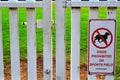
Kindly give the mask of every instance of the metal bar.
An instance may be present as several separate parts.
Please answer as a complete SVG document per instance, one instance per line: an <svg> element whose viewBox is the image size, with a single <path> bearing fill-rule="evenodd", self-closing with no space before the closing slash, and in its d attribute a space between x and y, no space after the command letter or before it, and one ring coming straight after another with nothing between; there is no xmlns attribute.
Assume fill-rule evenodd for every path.
<svg viewBox="0 0 120 80"><path fill-rule="evenodd" d="M10 19L9 17L10 25L10 47L11 61L11 72L12 78L11 76L12 80L20 80L20 55L19 44L19 40L18 25L18 12L17 8L9 8L10 12L9 10L9 15ZM17 0L9 0L10 3L15 2L17 3Z"/></svg>
<svg viewBox="0 0 120 80"><path fill-rule="evenodd" d="M52 35L51 30L51 0L44 0L43 3L43 31L44 39L43 37L44 41L43 44L44 42L44 74L43 72L44 76L44 80L52 80L52 46L50 45L52 45L51 41L52 43L51 33Z"/></svg>
<svg viewBox="0 0 120 80"><path fill-rule="evenodd" d="M11 7L10 10L10 44L11 48L10 46L11 50L11 60L12 74L12 80L17 80L15 79L20 80L20 55L19 57L20 53L19 48L19 43L18 28L18 17L17 8L12 9Z"/></svg>
<svg viewBox="0 0 120 80"><path fill-rule="evenodd" d="M65 64L66 60L65 57L66 57L65 54L66 56L65 49L65 8L63 6L63 2L66 0L57 0L56 5L56 80L66 80L66 71L65 73L66 69L66 68Z"/></svg>
<svg viewBox="0 0 120 80"><path fill-rule="evenodd" d="M0 1L0 6L1 8L5 7L9 7L13 8L22 7L33 8L40 7L38 8L43 7L43 2L41 1L34 2L32 3L24 1L13 2L5 1Z"/></svg>
<svg viewBox="0 0 120 80"><path fill-rule="evenodd" d="M111 1L113 2L105 1L94 2L84 1L80 1L82 2L78 1L74 2L70 1L68 1L66 6L69 7L120 7L120 1Z"/></svg>
<svg viewBox="0 0 120 80"><path fill-rule="evenodd" d="M0 8L0 76L1 80L4 80L4 71L3 58L3 47L2 34L2 12Z"/></svg>
<svg viewBox="0 0 120 80"><path fill-rule="evenodd" d="M36 64L37 66L36 61L36 33L35 18L35 10L33 7L32 9L28 8L27 11L27 24L28 22L27 27L28 25L27 30L27 39L28 43L27 41L28 53L28 80L37 80L37 76L36 71L37 73L36 68Z"/></svg>
<svg viewBox="0 0 120 80"><path fill-rule="evenodd" d="M35 8L27 8L27 44L28 50L27 48L28 54L28 80L37 80L37 68L36 70L37 66L36 53L36 14L35 16L36 12L35 14ZM36 1L34 0L27 0L28 4L30 3L34 3Z"/></svg>
<svg viewBox="0 0 120 80"><path fill-rule="evenodd" d="M116 21L116 8L114 6L113 8L109 7L108 10L107 18L110 19L115 19ZM105 80L114 80L114 75L106 75L105 78ZM108 0L109 2L116 1L118 0Z"/></svg>
<svg viewBox="0 0 120 80"><path fill-rule="evenodd" d="M27 8L27 24L28 22L27 27L27 46L28 60L28 80L37 80L37 61L36 58L37 60L36 55L36 14L35 16L36 12L35 14L35 8ZM34 0L27 0L28 3L33 3L36 1Z"/></svg>
<svg viewBox="0 0 120 80"><path fill-rule="evenodd" d="M74 8L73 6L71 13L72 11L71 18L72 18L71 21L71 80L80 80L80 8ZM80 0L71 0L74 1L82 1Z"/></svg>
<svg viewBox="0 0 120 80"><path fill-rule="evenodd" d="M89 19L97 19L98 17L98 7L92 7L90 5L90 7ZM96 74L88 74L88 80L96 80ZM90 3L95 2L99 2L99 0L90 0ZM88 61L89 63L89 59L88 57Z"/></svg>

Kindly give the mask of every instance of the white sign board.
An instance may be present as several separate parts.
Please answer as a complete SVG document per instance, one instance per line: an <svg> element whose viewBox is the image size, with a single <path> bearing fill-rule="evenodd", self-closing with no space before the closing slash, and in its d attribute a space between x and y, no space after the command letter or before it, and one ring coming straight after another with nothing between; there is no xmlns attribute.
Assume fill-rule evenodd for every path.
<svg viewBox="0 0 120 80"><path fill-rule="evenodd" d="M113 19L91 19L89 22L89 33L88 48L88 70L89 74L114 74L115 62L116 41L116 21Z"/></svg>

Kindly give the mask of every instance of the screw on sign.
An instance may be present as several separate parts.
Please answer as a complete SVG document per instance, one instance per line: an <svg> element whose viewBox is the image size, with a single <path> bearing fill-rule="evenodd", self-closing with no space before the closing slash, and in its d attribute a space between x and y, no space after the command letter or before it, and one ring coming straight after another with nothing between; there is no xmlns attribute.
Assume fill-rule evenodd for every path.
<svg viewBox="0 0 120 80"><path fill-rule="evenodd" d="M99 28L95 30L92 34L92 42L94 46L100 49L103 49L109 47L111 45L113 38L112 34L110 30L106 28Z"/></svg>

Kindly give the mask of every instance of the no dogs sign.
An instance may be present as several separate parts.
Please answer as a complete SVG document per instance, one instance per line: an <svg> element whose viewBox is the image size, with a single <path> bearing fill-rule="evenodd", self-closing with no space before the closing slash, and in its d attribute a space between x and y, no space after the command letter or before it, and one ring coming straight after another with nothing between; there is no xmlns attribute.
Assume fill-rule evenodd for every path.
<svg viewBox="0 0 120 80"><path fill-rule="evenodd" d="M91 19L89 22L89 33L88 48L88 72L91 74L112 74L114 73L115 63L115 57L116 39L115 41L116 37L116 21L113 19Z"/></svg>

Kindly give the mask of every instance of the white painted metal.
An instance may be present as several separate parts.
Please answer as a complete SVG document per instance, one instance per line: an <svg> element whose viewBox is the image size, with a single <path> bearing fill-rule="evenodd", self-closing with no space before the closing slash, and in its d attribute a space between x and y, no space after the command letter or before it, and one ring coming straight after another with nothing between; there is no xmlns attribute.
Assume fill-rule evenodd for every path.
<svg viewBox="0 0 120 80"><path fill-rule="evenodd" d="M12 74L11 72L12 76L12 80L20 80L20 55L19 46L19 42L18 27L18 13L17 8L10 8L9 14L10 18L9 17L10 21L9 19L10 23L10 47L11 61L11 70ZM8 0L11 2L17 2L17 0Z"/></svg>
<svg viewBox="0 0 120 80"><path fill-rule="evenodd" d="M37 8L43 7L43 2L42 1L38 1L33 3L31 3L24 1L13 2L7 1L0 1L0 7L11 7L14 8L21 7L25 8L23 7L32 8L36 8L39 7ZM14 1L15 0L13 0L13 1Z"/></svg>
<svg viewBox="0 0 120 80"><path fill-rule="evenodd" d="M36 64L37 66L36 59L36 29L35 20L36 22L35 8L27 8L27 45L28 51L27 49L28 57L28 80L37 80L37 73L35 72L37 72L36 68L37 68ZM26 0L30 3L32 3L33 2L34 4L34 0Z"/></svg>
<svg viewBox="0 0 120 80"><path fill-rule="evenodd" d="M36 24L36 28L43 28L43 20L37 20L35 26ZM21 22L21 25L27 26L27 22Z"/></svg>
<svg viewBox="0 0 120 80"><path fill-rule="evenodd" d="M96 80L96 75L92 74L90 75L88 75L88 80Z"/></svg>
<svg viewBox="0 0 120 80"><path fill-rule="evenodd" d="M39 28L43 28L43 20L37 20L36 27Z"/></svg>
<svg viewBox="0 0 120 80"><path fill-rule="evenodd" d="M43 0L43 28L44 42L44 80L52 80L52 47L51 44L52 46L51 41L52 43L51 34L51 0Z"/></svg>
<svg viewBox="0 0 120 80"><path fill-rule="evenodd" d="M66 80L66 74L65 70L66 72L66 68L65 65L66 67L65 62L66 62L65 55L66 55L65 52L65 8L63 6L63 2L66 0L57 0L56 5L56 80Z"/></svg>
<svg viewBox="0 0 120 80"><path fill-rule="evenodd" d="M116 7L108 7L108 13L107 18L110 19L115 19L116 21ZM105 78L105 80L114 80L114 75L106 75ZM117 0L107 0L110 2L117 2Z"/></svg>
<svg viewBox="0 0 120 80"><path fill-rule="evenodd" d="M107 18L110 19L115 19L116 21L116 8L118 7L108 7L108 13ZM118 0L109 0L107 1L111 2L115 1L116 2Z"/></svg>
<svg viewBox="0 0 120 80"><path fill-rule="evenodd" d="M36 23L36 28L43 28L43 20L37 20ZM21 22L21 24L27 26L27 22ZM52 22L51 20L51 29L54 24L53 20Z"/></svg>
<svg viewBox="0 0 120 80"><path fill-rule="evenodd" d="M90 14L89 19L97 19L98 17L98 7L90 7Z"/></svg>
<svg viewBox="0 0 120 80"><path fill-rule="evenodd" d="M76 2L68 1L66 6L69 7L120 7L120 1L115 1L117 2L113 1L115 2L102 1L96 2L82 1L81 2L79 1Z"/></svg>
<svg viewBox="0 0 120 80"><path fill-rule="evenodd" d="M106 75L105 78L105 80L114 80L114 76L112 75Z"/></svg>
<svg viewBox="0 0 120 80"><path fill-rule="evenodd" d="M4 71L3 58L3 50L2 37L2 15L1 17L2 13L0 8L0 76L1 80L4 80Z"/></svg>
<svg viewBox="0 0 120 80"><path fill-rule="evenodd" d="M116 7L109 7L108 9L108 13L107 18L110 19L115 19L116 21Z"/></svg>
<svg viewBox="0 0 120 80"><path fill-rule="evenodd" d="M28 80L37 80L37 74L36 71L37 73L36 68L36 32L35 19L36 19L35 14L35 9L31 8L33 9L30 8L28 9L27 10L27 24L28 22L27 27L27 41L28 55Z"/></svg>
<svg viewBox="0 0 120 80"><path fill-rule="evenodd" d="M36 27L39 28L43 28L43 20L37 20L36 23ZM51 20L51 26L50 27L52 28L54 24L53 20L52 22Z"/></svg>
<svg viewBox="0 0 120 80"><path fill-rule="evenodd" d="M89 19L97 19L98 17L98 7L90 7L90 14ZM96 75L90 74L88 72L88 80L96 80ZM93 0L95 1L90 0L90 2L99 2L99 0Z"/></svg>
<svg viewBox="0 0 120 80"><path fill-rule="evenodd" d="M72 22L71 20L72 24L72 26L71 29L72 27L71 32L72 30L71 35L71 80L80 80L80 8L72 8L72 20L71 18Z"/></svg>
<svg viewBox="0 0 120 80"><path fill-rule="evenodd" d="M72 14L71 25L71 80L80 80L80 8L74 8L73 6L72 10ZM79 1L77 0L71 0L74 1Z"/></svg>
<svg viewBox="0 0 120 80"><path fill-rule="evenodd" d="M9 10L10 14L10 47L11 51L10 49L11 53L11 61L12 75L12 80L19 80L20 78L20 59L19 44L18 29L18 16L17 9L16 8L12 9L14 8L10 8L10 12Z"/></svg>

